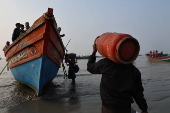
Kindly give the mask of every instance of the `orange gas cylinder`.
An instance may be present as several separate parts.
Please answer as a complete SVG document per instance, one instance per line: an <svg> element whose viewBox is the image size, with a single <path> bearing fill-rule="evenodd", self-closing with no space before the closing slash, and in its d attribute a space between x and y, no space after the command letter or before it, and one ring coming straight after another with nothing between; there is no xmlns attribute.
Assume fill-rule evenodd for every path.
<svg viewBox="0 0 170 113"><path fill-rule="evenodd" d="M113 33L107 32L109 33L105 33L95 39L95 41L97 48L98 52L103 56L117 63L121 64L125 64L132 63L137 57L139 53L140 47L139 42L134 38L131 35L127 34L117 33Z"/></svg>

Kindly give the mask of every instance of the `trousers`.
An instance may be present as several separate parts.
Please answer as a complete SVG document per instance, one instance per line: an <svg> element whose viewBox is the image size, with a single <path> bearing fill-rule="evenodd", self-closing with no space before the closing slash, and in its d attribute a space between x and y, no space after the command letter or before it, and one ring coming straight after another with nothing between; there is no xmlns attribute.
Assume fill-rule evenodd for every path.
<svg viewBox="0 0 170 113"><path fill-rule="evenodd" d="M104 106L102 106L102 111L101 109L102 112L100 113L131 113L131 109L121 110L115 110L107 108Z"/></svg>

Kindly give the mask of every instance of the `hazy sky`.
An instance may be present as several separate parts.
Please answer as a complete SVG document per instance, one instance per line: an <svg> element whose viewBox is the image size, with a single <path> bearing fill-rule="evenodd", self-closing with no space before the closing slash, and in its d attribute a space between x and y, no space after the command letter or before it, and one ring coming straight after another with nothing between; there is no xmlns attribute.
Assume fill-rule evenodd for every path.
<svg viewBox="0 0 170 113"><path fill-rule="evenodd" d="M78 55L82 55L91 54L92 50L92 46L95 38L100 35L106 32L111 32L126 33L131 35L139 41L141 50L140 49L140 54L144 54L151 50L163 51L166 53L170 53L170 0L25 0L0 0L0 39L1 37L0 45L1 51L7 41L11 41L13 29L15 28L15 23L19 22L23 24L27 21L32 25L34 21L50 8L54 8L54 15L56 19L58 26L61 26L62 30L61 33L64 33L66 36L62 38L65 46L70 39L72 39L67 47L69 52L73 52ZM3 51L0 52L1 57L5 57Z"/></svg>

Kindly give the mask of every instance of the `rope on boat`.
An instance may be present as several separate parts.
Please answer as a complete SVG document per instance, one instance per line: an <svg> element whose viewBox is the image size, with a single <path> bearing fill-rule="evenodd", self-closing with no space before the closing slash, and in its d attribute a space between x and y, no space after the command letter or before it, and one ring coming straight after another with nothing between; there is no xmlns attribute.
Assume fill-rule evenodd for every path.
<svg viewBox="0 0 170 113"><path fill-rule="evenodd" d="M67 78L67 74L63 61L62 64L64 75L64 79Z"/></svg>
<svg viewBox="0 0 170 113"><path fill-rule="evenodd" d="M69 43L71 39L70 39L65 47L66 48Z"/></svg>
<svg viewBox="0 0 170 113"><path fill-rule="evenodd" d="M64 63L62 61L62 65L64 74L64 79L67 78L67 74ZM70 39L65 47L66 53L67 55L67 49L66 48L69 43L71 39Z"/></svg>

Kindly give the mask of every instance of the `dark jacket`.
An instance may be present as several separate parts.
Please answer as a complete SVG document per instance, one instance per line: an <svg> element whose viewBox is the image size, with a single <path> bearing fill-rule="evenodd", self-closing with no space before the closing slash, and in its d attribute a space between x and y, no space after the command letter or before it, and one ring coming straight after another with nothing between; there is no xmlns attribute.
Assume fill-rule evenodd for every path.
<svg viewBox="0 0 170 113"><path fill-rule="evenodd" d="M70 59L68 60L69 66L69 70L74 70L75 63L73 63Z"/></svg>
<svg viewBox="0 0 170 113"><path fill-rule="evenodd" d="M68 79L75 79L76 77L76 75L74 69L75 63L73 63L69 58L67 61L69 64L68 75Z"/></svg>
<svg viewBox="0 0 170 113"><path fill-rule="evenodd" d="M95 74L102 74L101 82L100 87L100 92L102 103L102 105L108 108L113 109L128 109L131 107L131 103L133 103L133 99L135 100L139 107L142 111L147 111L147 104L143 94L144 88L143 90L141 79L141 74L137 68L131 63L132 64L118 64L106 58L102 59L95 63L96 59L95 54L94 52L90 57L87 64L87 69L90 73Z"/></svg>
<svg viewBox="0 0 170 113"><path fill-rule="evenodd" d="M19 37L20 33L20 29L19 28L15 28L12 35L12 40L13 42Z"/></svg>

